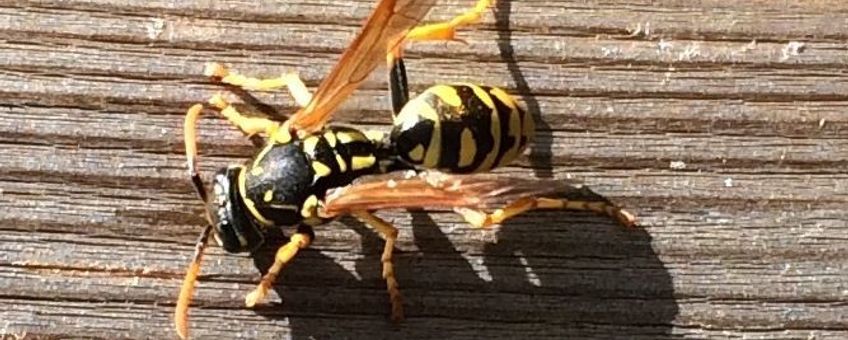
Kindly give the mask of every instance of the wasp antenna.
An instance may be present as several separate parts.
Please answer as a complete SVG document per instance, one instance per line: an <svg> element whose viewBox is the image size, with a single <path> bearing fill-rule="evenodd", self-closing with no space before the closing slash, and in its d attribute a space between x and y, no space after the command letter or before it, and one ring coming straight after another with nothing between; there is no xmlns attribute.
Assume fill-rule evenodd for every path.
<svg viewBox="0 0 848 340"><path fill-rule="evenodd" d="M205 185L199 174L195 172L191 174L191 180L194 188L197 194L201 201L205 203L207 202L207 194L205 190Z"/></svg>
<svg viewBox="0 0 848 340"><path fill-rule="evenodd" d="M196 124L203 109L203 104L195 104L186 113L184 125L184 139L187 162L188 172L195 190L200 198L205 203L206 201L206 194L202 180L197 170L197 141Z"/></svg>
<svg viewBox="0 0 848 340"><path fill-rule="evenodd" d="M186 272L180 291L175 310L174 318L175 328L180 338L185 340L188 336L188 308L192 299L195 288L195 283L200 272L201 263L204 251L208 243L208 239L212 229L212 225L207 225L201 233L195 245L195 251L191 262Z"/></svg>

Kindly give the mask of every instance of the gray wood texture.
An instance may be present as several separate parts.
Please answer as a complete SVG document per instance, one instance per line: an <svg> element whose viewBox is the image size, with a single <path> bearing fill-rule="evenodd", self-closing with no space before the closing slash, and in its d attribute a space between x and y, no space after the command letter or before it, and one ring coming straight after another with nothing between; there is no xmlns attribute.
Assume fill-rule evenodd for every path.
<svg viewBox="0 0 848 340"><path fill-rule="evenodd" d="M636 1L502 1L479 25L460 33L467 43L417 44L409 50L407 66L415 92L433 84L465 80L503 87L518 95L538 120L539 136L529 155L502 172L524 176L578 178L604 196L629 208L640 220L641 229L625 230L604 217L559 211L530 213L493 230L475 230L447 211L380 213L400 228L396 270L406 301L407 321L396 328L387 322L388 302L378 270L382 241L365 226L349 218L317 229L318 241L286 269L267 305L246 310L241 303L269 261L270 249L252 259L210 247L192 311L192 331L196 339L269 338L321 339L532 338L659 339L848 339L848 75L848 3L841 1ZM329 70L374 4L370 1L241 1L19 0L0 3L0 338L173 339L171 315L179 284L204 220L185 173L181 128L185 109L224 89L201 76L204 62L221 61L246 74L269 77L295 69L313 88ZM205 173L248 158L256 149L223 119L210 115L201 122L201 168ZM343 107L335 121L384 130L390 122L384 70L380 69ZM451 0L434 10L428 20L446 19L472 5L473 1ZM284 113L295 106L286 93L261 93L257 97Z"/></svg>

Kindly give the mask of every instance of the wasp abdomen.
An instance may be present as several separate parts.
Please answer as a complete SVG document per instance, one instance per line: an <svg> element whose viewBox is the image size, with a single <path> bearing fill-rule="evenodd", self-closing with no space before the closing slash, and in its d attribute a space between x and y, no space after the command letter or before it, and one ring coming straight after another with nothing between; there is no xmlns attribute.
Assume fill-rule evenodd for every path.
<svg viewBox="0 0 848 340"><path fill-rule="evenodd" d="M531 116L521 109L513 98L498 88L468 84L435 85L407 103L395 117L391 139L398 156L413 165L455 173L470 173L487 171L509 163L522 153L534 134L534 124Z"/></svg>

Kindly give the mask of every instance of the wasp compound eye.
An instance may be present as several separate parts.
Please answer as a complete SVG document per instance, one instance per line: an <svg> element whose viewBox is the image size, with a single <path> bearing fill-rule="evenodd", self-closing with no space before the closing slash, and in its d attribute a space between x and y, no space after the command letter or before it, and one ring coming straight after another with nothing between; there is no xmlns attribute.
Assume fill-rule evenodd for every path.
<svg viewBox="0 0 848 340"><path fill-rule="evenodd" d="M252 221L245 210L238 186L238 177L241 171L242 167L228 167L217 172L212 183L212 191L207 207L211 215L216 238L222 247L228 252L238 252L251 251L261 245L264 240L258 226Z"/></svg>

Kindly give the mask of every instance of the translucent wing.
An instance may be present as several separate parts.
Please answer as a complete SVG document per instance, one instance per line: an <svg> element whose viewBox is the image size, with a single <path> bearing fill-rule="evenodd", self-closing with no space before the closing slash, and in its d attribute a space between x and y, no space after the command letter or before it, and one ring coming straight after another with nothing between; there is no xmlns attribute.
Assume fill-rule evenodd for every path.
<svg viewBox="0 0 848 340"><path fill-rule="evenodd" d="M381 0L364 25L362 31L343 54L328 76L320 85L309 104L294 114L290 119L291 127L298 131L311 132L320 130L336 109L365 79L380 63L385 61L388 51L400 43L406 32L418 24L437 0Z"/></svg>
<svg viewBox="0 0 848 340"><path fill-rule="evenodd" d="M610 216L625 226L635 226L635 216L618 207L605 198L574 182L570 181L543 179L523 178L492 174L454 175L431 171L427 172L406 174L399 172L365 177L348 186L331 190L325 198L320 215L329 218L357 211L366 211L399 208L478 208L486 210L494 208L502 208L519 201L535 201L538 208L547 208L589 210ZM552 201L560 203L551 205ZM547 198L540 198L543 194Z"/></svg>
<svg viewBox="0 0 848 340"><path fill-rule="evenodd" d="M577 182L554 180L522 178L487 173L455 175L432 171L417 174L400 172L364 177L349 186L333 189L327 194L324 204L324 212L330 215L335 215L357 210L371 210L421 207L444 208L464 207L477 208L489 208L522 198L547 194L567 195L580 193L582 198L587 199L585 191ZM594 200L605 200L596 194L590 198Z"/></svg>

